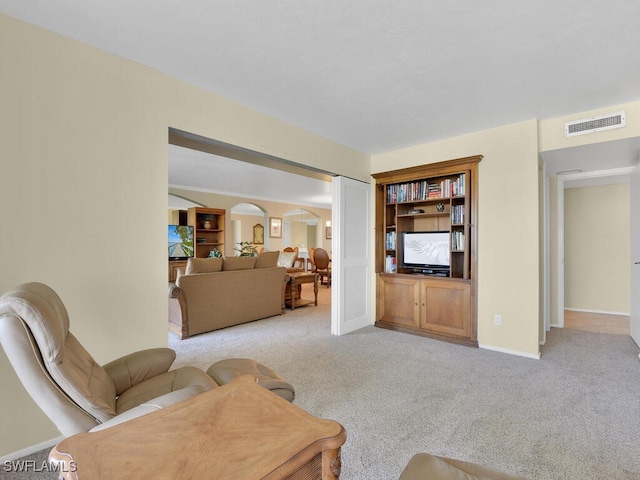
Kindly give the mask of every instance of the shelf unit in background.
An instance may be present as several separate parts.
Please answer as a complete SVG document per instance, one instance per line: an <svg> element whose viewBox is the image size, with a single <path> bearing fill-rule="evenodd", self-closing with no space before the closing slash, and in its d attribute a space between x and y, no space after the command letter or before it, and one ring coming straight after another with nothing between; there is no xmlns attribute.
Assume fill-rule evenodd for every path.
<svg viewBox="0 0 640 480"><path fill-rule="evenodd" d="M483 156L481 155L375 174L376 186L376 247L377 301L376 326L477 346L477 241L478 165ZM423 270L403 267L402 237L404 232L420 232L425 231L447 232L450 238L450 267L447 273L440 271L438 276L425 275Z"/></svg>
<svg viewBox="0 0 640 480"><path fill-rule="evenodd" d="M188 209L187 217L188 225L194 225L195 247L195 257L204 258L209 256L210 251L216 248L224 255L225 249L225 223L226 211L222 209L199 207L193 207Z"/></svg>

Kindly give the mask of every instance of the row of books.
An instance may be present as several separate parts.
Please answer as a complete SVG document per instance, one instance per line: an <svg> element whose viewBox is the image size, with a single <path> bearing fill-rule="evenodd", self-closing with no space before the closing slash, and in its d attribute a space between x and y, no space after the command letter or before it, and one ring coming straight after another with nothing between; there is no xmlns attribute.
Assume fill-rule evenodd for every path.
<svg viewBox="0 0 640 480"><path fill-rule="evenodd" d="M395 231L391 231L386 233L386 249L391 250L396 248L396 233Z"/></svg>
<svg viewBox="0 0 640 480"><path fill-rule="evenodd" d="M388 273L392 273L396 272L397 269L396 258L392 256L387 256L385 260L385 272Z"/></svg>
<svg viewBox="0 0 640 480"><path fill-rule="evenodd" d="M464 233L456 231L452 231L451 234L451 247L452 251L465 251L465 237Z"/></svg>
<svg viewBox="0 0 640 480"><path fill-rule="evenodd" d="M456 178L452 179L445 179L439 182L430 183L429 181L425 180L388 185L387 188L387 203L398 203L425 200L435 198L447 198L457 196L464 196L466 191L465 174L463 173Z"/></svg>
<svg viewBox="0 0 640 480"><path fill-rule="evenodd" d="M465 209L464 205L453 205L451 211L451 222L454 224L463 224L465 220Z"/></svg>

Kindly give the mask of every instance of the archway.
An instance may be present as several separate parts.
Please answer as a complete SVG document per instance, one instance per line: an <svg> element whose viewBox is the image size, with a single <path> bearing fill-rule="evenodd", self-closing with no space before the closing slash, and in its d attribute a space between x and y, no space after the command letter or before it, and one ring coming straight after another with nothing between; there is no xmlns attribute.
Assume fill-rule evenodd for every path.
<svg viewBox="0 0 640 480"><path fill-rule="evenodd" d="M268 250L268 237L264 234L267 221L267 212L263 207L257 204L249 202L244 202L234 205L230 210L230 217L232 228L232 240L235 250L241 242L249 242L258 250L263 248Z"/></svg>

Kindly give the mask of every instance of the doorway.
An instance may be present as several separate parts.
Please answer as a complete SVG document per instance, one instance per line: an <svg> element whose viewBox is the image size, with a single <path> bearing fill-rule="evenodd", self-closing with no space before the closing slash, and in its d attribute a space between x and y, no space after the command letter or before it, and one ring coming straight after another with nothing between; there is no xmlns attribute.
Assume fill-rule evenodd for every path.
<svg viewBox="0 0 640 480"><path fill-rule="evenodd" d="M296 197L292 191L297 189L303 195L310 195L304 179L310 178L323 180L329 194L332 217L331 222L335 224L336 212L333 204L338 205L344 211L340 218L356 214L361 216L359 224L369 225L371 221L369 214L362 217L361 212L354 213L350 205L359 205L359 202L347 202L341 199L345 193L341 190L337 193L333 186L334 178L333 174L258 152L249 150L190 133L169 128L169 149L178 148L192 152L192 160L198 164L197 175L191 175L194 182L207 178L213 181L220 178L224 179L224 192L217 192L223 195L233 195L235 185L239 188L245 188L248 182L256 191L259 187L270 186L272 192ZM221 175L218 163L203 159L201 154L213 155L221 159L236 160L263 168L260 174L250 175ZM363 278L365 283L349 282L346 291L353 292L358 287L357 295L350 295L350 312L358 311L369 312L368 283L370 276L365 268ZM265 236L274 237L279 243L274 250L285 248L281 241L283 226L281 215L269 216L269 226L265 230ZM332 333L338 335L349 332L344 323L345 311L333 308L331 317ZM328 233L326 238L322 242L329 242L333 248L338 238L346 245L350 245L348 241L357 236L348 233L345 225L336 226L333 237ZM276 171L298 175L281 188L273 188L267 177ZM342 253L351 250L331 248L333 252L333 270L336 274L334 279L337 286L344 271L339 268L343 265ZM358 182L367 187L360 186L358 190L352 186L348 193L353 194L355 190L364 192L353 198L368 198L368 183ZM181 164L174 171L177 175L186 173ZM337 289L332 289L332 304L343 303L334 301ZM278 231L272 235L272 221L278 225ZM205 189L210 185L206 184L200 188L201 192L212 192ZM169 163L169 173L172 173L171 157ZM369 254L367 249L360 249L362 253ZM368 268L369 256L364 257ZM246 195L247 198L257 198L252 195ZM316 226L316 237L320 236ZM370 322L370 314L365 316ZM368 227L362 230L368 233ZM225 205L219 206L228 209Z"/></svg>
<svg viewBox="0 0 640 480"><path fill-rule="evenodd" d="M551 326L584 330L602 333L629 334L630 282L629 268L630 262L630 230L629 167L604 171L570 173L557 176L557 318Z"/></svg>
<svg viewBox="0 0 640 480"><path fill-rule="evenodd" d="M564 262L565 242L564 235L565 227L564 200L565 186L578 182L594 182L619 176L629 179L632 171L637 171L640 148L640 136L617 140L587 143L579 146L541 152L539 156L542 163L542 185L544 201L541 208L543 229L544 261L542 269L544 273L544 286L543 290L544 306L540 321L541 343L544 343L545 333L552 327L564 327L565 293ZM635 202L631 194L630 209L633 218L640 215L640 195ZM637 290L640 279L634 282L630 280L631 288ZM634 311L629 304L624 312ZM631 331L633 332L634 321L632 316L631 323ZM640 324L640 317L636 323Z"/></svg>

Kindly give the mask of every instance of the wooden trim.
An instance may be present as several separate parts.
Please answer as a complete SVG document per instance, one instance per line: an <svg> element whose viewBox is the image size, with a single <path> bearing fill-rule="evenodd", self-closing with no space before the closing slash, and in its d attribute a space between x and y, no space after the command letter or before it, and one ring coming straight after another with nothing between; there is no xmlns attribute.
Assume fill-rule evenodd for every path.
<svg viewBox="0 0 640 480"><path fill-rule="evenodd" d="M433 177L455 173L467 169L470 163L475 165L483 159L482 155L473 156L438 162L405 168L391 171L375 173L371 175L376 181L376 183L393 183L413 180L417 177ZM427 170L428 174L424 175Z"/></svg>
<svg viewBox="0 0 640 480"><path fill-rule="evenodd" d="M378 327L409 334L421 336L444 341L461 345L478 348L478 341L441 333L431 333L427 331L409 328L395 324L379 320L375 322L375 326Z"/></svg>

